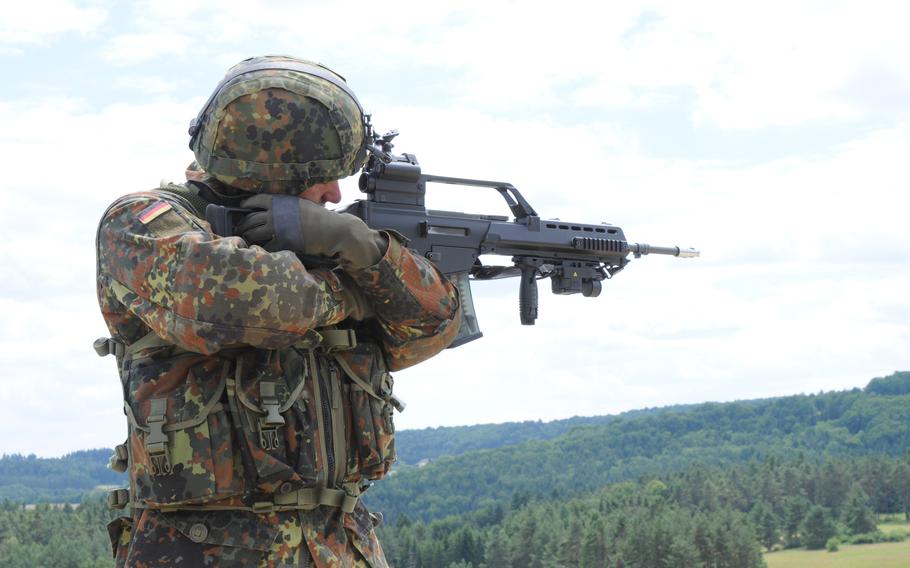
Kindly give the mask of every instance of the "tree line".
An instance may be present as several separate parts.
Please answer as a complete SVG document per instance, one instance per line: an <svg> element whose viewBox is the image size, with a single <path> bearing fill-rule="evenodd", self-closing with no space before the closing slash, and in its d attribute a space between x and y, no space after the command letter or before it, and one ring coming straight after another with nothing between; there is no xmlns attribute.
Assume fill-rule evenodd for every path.
<svg viewBox="0 0 910 568"><path fill-rule="evenodd" d="M875 455L900 457L910 449L910 373L904 372L871 381L865 389L729 403L708 403L632 416L618 416L603 424L577 427L560 436L438 458L424 467L404 466L370 490L364 498L371 507L382 511L392 520L405 513L414 521L426 522L504 501L519 491L542 495L554 490L566 497L586 495L608 484L683 471L695 463L710 466L731 466L749 461L770 459L795 460L802 456L817 460L826 457Z"/></svg>
<svg viewBox="0 0 910 568"><path fill-rule="evenodd" d="M877 513L910 513L910 457L899 459L879 456L812 461L802 458L786 462L774 458L723 468L694 466L682 472L609 485L588 496L566 500L556 493L535 496L517 491L508 502L491 504L477 510L424 523L413 521L405 514L390 525L381 527L381 540L392 565L407 568L571 568L637 568L675 566L747 568L763 566L762 550L800 547L823 548L835 538L858 543L876 542L892 538L876 530Z"/></svg>

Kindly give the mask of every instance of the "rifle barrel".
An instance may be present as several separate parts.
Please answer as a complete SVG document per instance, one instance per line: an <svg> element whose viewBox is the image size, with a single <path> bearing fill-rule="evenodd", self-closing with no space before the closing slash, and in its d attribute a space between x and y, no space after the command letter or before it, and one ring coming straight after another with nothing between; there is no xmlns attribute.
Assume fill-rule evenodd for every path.
<svg viewBox="0 0 910 568"><path fill-rule="evenodd" d="M674 256L682 258L695 258L700 256L700 252L693 248L682 248L677 246L667 247L652 246L644 243L628 243L628 250L633 253L636 257L649 254L657 254Z"/></svg>

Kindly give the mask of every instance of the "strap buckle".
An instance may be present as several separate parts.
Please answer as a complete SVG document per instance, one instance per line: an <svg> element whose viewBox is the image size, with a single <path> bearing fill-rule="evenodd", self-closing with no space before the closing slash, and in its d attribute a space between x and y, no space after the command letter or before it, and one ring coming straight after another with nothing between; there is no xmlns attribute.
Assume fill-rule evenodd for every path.
<svg viewBox="0 0 910 568"><path fill-rule="evenodd" d="M125 352L125 345L122 341L109 337L103 337L96 339L93 343L93 348L99 357L103 357L112 354L119 358L123 356Z"/></svg>
<svg viewBox="0 0 910 568"><path fill-rule="evenodd" d="M172 473L172 466L168 453L168 439L163 430L166 423L167 398L151 399L151 408L147 423L150 431L145 437L145 448L150 458L153 475L166 475Z"/></svg>
<svg viewBox="0 0 910 568"><path fill-rule="evenodd" d="M386 372L381 378L380 389L381 396L393 407L400 413L404 411L407 405L403 400L393 393L393 389L394 379L390 373Z"/></svg>
<svg viewBox="0 0 910 568"><path fill-rule="evenodd" d="M271 502L254 502L251 508L253 512L258 514L269 513L273 512L277 509L275 503Z"/></svg>
<svg viewBox="0 0 910 568"><path fill-rule="evenodd" d="M326 329L318 331L323 338L320 346L323 351L330 354L340 351L351 349L358 345L356 335L353 329Z"/></svg>
<svg viewBox="0 0 910 568"><path fill-rule="evenodd" d="M119 473L124 473L128 468L128 451L125 444L120 444L114 447L114 453L109 460L108 468Z"/></svg>
<svg viewBox="0 0 910 568"><path fill-rule="evenodd" d="M122 488L112 490L107 493L107 504L110 509L116 509L118 510L123 509L130 503L130 498L128 489Z"/></svg>
<svg viewBox="0 0 910 568"><path fill-rule="evenodd" d="M278 432L278 427L285 424L285 420L279 411L280 406L276 391L276 383L273 381L261 381L259 385L261 404L262 409L266 412L266 415L259 418L259 423L260 445L265 450L277 450L280 446L280 440Z"/></svg>

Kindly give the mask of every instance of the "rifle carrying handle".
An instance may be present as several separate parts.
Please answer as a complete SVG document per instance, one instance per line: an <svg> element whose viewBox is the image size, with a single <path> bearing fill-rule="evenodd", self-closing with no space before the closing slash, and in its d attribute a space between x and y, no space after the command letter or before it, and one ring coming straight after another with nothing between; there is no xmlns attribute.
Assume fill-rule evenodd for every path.
<svg viewBox="0 0 910 568"><path fill-rule="evenodd" d="M538 289L536 277L537 271L537 267L530 264L520 264L521 276L519 302L521 325L534 325L538 315Z"/></svg>

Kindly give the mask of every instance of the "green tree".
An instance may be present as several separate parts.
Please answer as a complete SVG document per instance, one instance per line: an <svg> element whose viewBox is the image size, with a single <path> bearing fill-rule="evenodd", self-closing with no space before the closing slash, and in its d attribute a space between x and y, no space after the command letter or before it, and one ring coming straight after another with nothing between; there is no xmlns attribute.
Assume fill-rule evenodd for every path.
<svg viewBox="0 0 910 568"><path fill-rule="evenodd" d="M764 547L770 551L780 540L780 520L775 514L772 508L763 501L759 501L757 505L753 508L751 515L752 521L756 528L756 533L759 541Z"/></svg>
<svg viewBox="0 0 910 568"><path fill-rule="evenodd" d="M842 520L847 529L848 533L852 535L873 532L876 528L876 520L875 513L869 505L867 496L858 486L854 486L851 490L845 503L842 515Z"/></svg>
<svg viewBox="0 0 910 568"><path fill-rule="evenodd" d="M607 563L607 547L604 522L600 516L596 516L592 521L585 529L583 535L579 566L581 568L603 568Z"/></svg>
<svg viewBox="0 0 910 568"><path fill-rule="evenodd" d="M490 568L510 568L513 566L509 552L509 543L502 530L497 527L492 532L485 545L484 558L486 566Z"/></svg>
<svg viewBox="0 0 910 568"><path fill-rule="evenodd" d="M811 550L824 548L828 539L836 535L837 530L830 512L827 508L818 505L814 505L809 509L802 526L803 542L807 548Z"/></svg>
<svg viewBox="0 0 910 568"><path fill-rule="evenodd" d="M906 461L902 461L895 466L892 473L892 483L896 491L901 509L904 512L906 521L910 521L910 465Z"/></svg>
<svg viewBox="0 0 910 568"><path fill-rule="evenodd" d="M796 547L801 545L800 532L806 515L810 507L810 503L804 496L787 496L783 502L783 527L784 531L785 547L789 548Z"/></svg>

